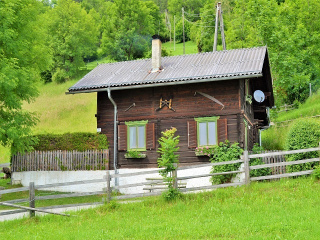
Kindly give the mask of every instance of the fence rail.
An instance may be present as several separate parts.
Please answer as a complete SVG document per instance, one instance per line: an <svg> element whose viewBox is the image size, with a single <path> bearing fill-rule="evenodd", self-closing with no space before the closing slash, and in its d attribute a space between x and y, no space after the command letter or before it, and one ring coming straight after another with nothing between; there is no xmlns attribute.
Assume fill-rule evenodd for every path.
<svg viewBox="0 0 320 240"><path fill-rule="evenodd" d="M82 152L73 150L73 151L60 150L52 151L34 151L29 153L23 154L18 153L18 154L12 156L12 164L11 168L13 172L32 171L60 171L83 170L104 170L109 169L109 152L106 148L105 150L89 150Z"/></svg>
<svg viewBox="0 0 320 240"><path fill-rule="evenodd" d="M194 178L199 178L208 177L216 175L222 175L244 173L244 180L234 183L227 183L215 185L196 187L187 187L179 191L186 192L235 186L239 186L250 183L250 181L255 181L275 179L286 177L298 176L311 174L314 170L310 170L288 173L278 172L274 172L270 175L257 177L250 177L250 171L255 169L268 168L274 169L287 166L312 162L319 162L320 158L305 159L287 162L278 161L278 162L262 164L261 165L249 166L250 160L257 158L269 158L277 156L281 156L291 154L312 152L316 151L320 151L320 147L315 148L303 149L297 150L265 153L249 155L246 150L240 160L235 160L224 162L213 163L179 167L177 169L173 176L176 176L176 181L186 180ZM0 195L3 194L21 191L30 191L30 196L34 196L35 189L40 189L52 187L85 184L100 182L105 182L107 186L103 191L87 193L78 193L64 194L35 197L32 198L35 200L54 199L61 198L92 195L105 194L104 200L109 202L112 198L117 200L160 195L161 191L132 194L117 196L111 196L111 191L126 188L148 185L150 182L147 178L143 182L124 184L112 187L111 186L111 180L117 178L121 178L158 173L159 170L144 171L132 173L118 174L111 174L107 169L105 178L65 183L61 183L42 185L36 185L32 187L24 187L15 189L1 190ZM237 163L243 163L243 168L236 171L213 173L207 173L189 176L178 177L177 171L229 164L234 164ZM27 202L29 199L16 199L2 203L10 203ZM165 181L157 179L151 183L162 183ZM0 213L1 216L9 213ZM15 212L22 211L20 210L15 210Z"/></svg>

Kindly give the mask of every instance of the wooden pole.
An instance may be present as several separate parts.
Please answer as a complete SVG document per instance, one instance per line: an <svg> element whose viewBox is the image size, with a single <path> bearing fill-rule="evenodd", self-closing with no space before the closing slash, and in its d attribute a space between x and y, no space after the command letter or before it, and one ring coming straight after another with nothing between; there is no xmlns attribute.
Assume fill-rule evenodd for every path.
<svg viewBox="0 0 320 240"><path fill-rule="evenodd" d="M243 156L244 163L245 179L245 184L248 185L250 184L250 175L249 162L250 160L248 155L248 151L246 150L245 149Z"/></svg>
<svg viewBox="0 0 320 240"><path fill-rule="evenodd" d="M215 24L215 31L214 38L213 51L217 51L217 47L218 33L218 29L219 13L219 5L217 5Z"/></svg>
<svg viewBox="0 0 320 240"><path fill-rule="evenodd" d="M182 6L182 17L183 31L183 55L185 55L185 29L184 26L185 28L184 23L184 9Z"/></svg>
<svg viewBox="0 0 320 240"><path fill-rule="evenodd" d="M176 36L175 27L175 14L174 17L174 52L176 50L175 47Z"/></svg>
<svg viewBox="0 0 320 240"><path fill-rule="evenodd" d="M30 182L29 185L29 207L33 209L35 208L35 187L34 182ZM35 210L30 210L30 218L35 217Z"/></svg>
<svg viewBox="0 0 320 240"><path fill-rule="evenodd" d="M219 9L220 25L221 36L222 40L223 50L226 50L226 45L224 31L224 27L222 13L221 6L221 2L218 3Z"/></svg>
<svg viewBox="0 0 320 240"><path fill-rule="evenodd" d="M107 196L106 200L108 204L111 200L111 194L110 179L111 181L109 170L107 170L107 177L106 175L107 179Z"/></svg>

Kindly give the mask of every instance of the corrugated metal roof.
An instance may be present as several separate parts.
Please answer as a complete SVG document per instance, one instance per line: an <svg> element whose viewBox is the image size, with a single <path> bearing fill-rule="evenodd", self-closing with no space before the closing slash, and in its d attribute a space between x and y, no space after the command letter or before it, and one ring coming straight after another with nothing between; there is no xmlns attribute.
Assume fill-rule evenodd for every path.
<svg viewBox="0 0 320 240"><path fill-rule="evenodd" d="M92 90L110 87L120 87L136 85L144 86L150 84L157 84L183 81L186 83L191 80L204 79L210 79L213 81L216 79L223 79L227 80L239 76L255 77L257 75L261 75L264 61L266 56L267 47L256 47L258 48L239 49L211 52L188 55L165 57L162 58L162 65L163 69L158 72L151 73L151 59L146 59L113 63L101 64L86 75L74 85L69 88L69 92L74 92L88 90Z"/></svg>

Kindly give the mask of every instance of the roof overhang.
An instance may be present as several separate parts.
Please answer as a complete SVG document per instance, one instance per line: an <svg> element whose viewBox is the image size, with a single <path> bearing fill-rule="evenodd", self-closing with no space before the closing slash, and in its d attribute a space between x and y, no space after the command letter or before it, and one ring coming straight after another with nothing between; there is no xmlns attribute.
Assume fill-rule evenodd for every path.
<svg viewBox="0 0 320 240"><path fill-rule="evenodd" d="M69 92L66 92L66 94L88 93L96 92L100 92L107 91L107 89L114 90L139 89L138 88L158 87L165 86L178 85L185 84L204 83L209 82L222 81L240 79L258 78L263 76L263 74L258 72L254 73L250 73L252 74L244 73L233 76L216 77L212 77L200 79L199 78L187 80L183 80L173 79L171 81L161 82L161 80L160 80L156 82L146 84L144 83L138 83L138 81L135 85L119 86L109 86L97 88L91 87L93 88L81 89L74 89L76 90L69 89Z"/></svg>

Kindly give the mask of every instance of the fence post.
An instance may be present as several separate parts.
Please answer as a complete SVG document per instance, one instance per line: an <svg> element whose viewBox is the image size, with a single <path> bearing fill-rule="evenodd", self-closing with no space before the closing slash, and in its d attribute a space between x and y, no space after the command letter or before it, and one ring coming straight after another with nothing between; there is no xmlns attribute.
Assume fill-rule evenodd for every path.
<svg viewBox="0 0 320 240"><path fill-rule="evenodd" d="M174 172L173 170L172 173L173 183L173 187L174 189L178 189L177 173L177 163L173 163L173 165L175 168Z"/></svg>
<svg viewBox="0 0 320 240"><path fill-rule="evenodd" d="M110 182L111 178L110 177L110 173L108 169L107 172L107 177L106 175L107 179L107 196L106 200L108 204L111 200L111 191Z"/></svg>
<svg viewBox="0 0 320 240"><path fill-rule="evenodd" d="M250 184L250 176L249 161L250 160L248 155L248 151L246 149L243 154L244 165L245 177L245 183L246 185Z"/></svg>
<svg viewBox="0 0 320 240"><path fill-rule="evenodd" d="M29 207L34 208L35 208L35 187L34 182L30 182L29 185ZM29 211L30 213L30 218L35 217L35 210L31 210Z"/></svg>

